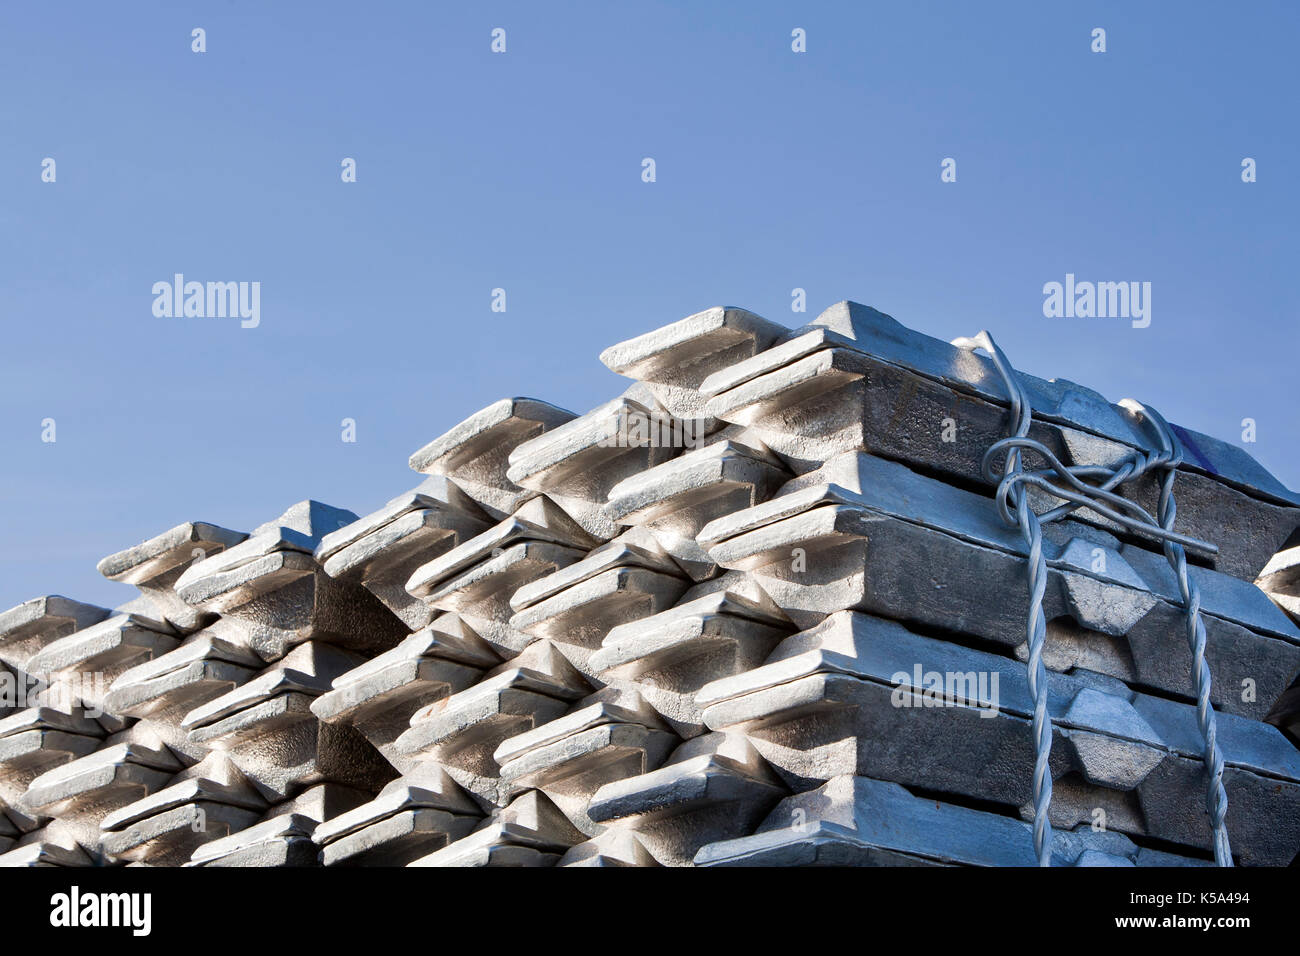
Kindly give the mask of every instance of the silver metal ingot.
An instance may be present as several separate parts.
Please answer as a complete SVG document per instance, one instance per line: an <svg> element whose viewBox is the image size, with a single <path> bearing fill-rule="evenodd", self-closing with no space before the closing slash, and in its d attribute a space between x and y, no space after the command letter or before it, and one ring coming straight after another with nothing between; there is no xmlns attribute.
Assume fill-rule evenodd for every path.
<svg viewBox="0 0 1300 956"><path fill-rule="evenodd" d="M960 482L985 482L979 471L985 450L1007 432L1007 397L999 376L987 357L910 330L876 309L843 301L764 352L713 374L700 385L709 415L749 427L796 472L808 471L843 452L861 450L889 457ZM1184 455L1177 483L1179 530L1214 542L1220 548L1216 568L1249 581L1300 525L1300 500L1240 448L1174 425ZM1035 416L1029 436L1044 443L1067 465L1108 465L1151 443L1132 411L1074 383L1058 379L1047 381L1021 373ZM1160 486L1154 473L1117 489L1154 514ZM1036 492L1030 500L1038 512L1061 502ZM1077 517L1114 530L1108 519L1081 508Z"/></svg>
<svg viewBox="0 0 1300 956"><path fill-rule="evenodd" d="M776 648L765 666L705 686L697 695L709 728L744 734L793 790L802 791L841 774L868 776L910 787L1022 807L1030 802L1035 755L1030 724L1033 706L1023 665L1005 657L914 633L894 622L852 612L838 612L815 629L792 636ZM1205 771L1194 705L1134 692L1119 681L1084 672L1069 675L1049 672L1049 711L1054 731L1050 770L1055 781L1052 823L1065 829L1093 821L1093 810L1101 807L1109 829L1201 848L1211 847L1209 825L1202 799ZM1245 862L1277 866L1300 852L1300 754L1274 726L1230 714L1218 715L1218 740L1224 756L1234 852Z"/></svg>
<svg viewBox="0 0 1300 956"><path fill-rule="evenodd" d="M422 776L393 780L371 801L319 825L311 837L320 848L321 861L324 866L403 866L443 848L468 835L482 824L482 815L476 804L442 771L436 769Z"/></svg>
<svg viewBox="0 0 1300 956"><path fill-rule="evenodd" d="M108 609L75 601L56 594L32 599L0 614L0 662L23 671L30 657L47 644L57 639L100 622L112 614Z"/></svg>
<svg viewBox="0 0 1300 956"><path fill-rule="evenodd" d="M596 542L557 505L544 496L528 500L516 513L479 535L414 570L406 585L408 591L434 609L455 613L499 654L509 658L535 639L511 626L511 599L519 588L581 560Z"/></svg>
<svg viewBox="0 0 1300 956"><path fill-rule="evenodd" d="M327 723L350 725L364 735L399 771L406 772L418 763L396 751L396 739L406 730L413 714L434 702L472 687L486 672L498 666L502 660L455 614L441 614L432 624L407 638L400 645L334 678L329 691L316 698L311 707L313 713Z"/></svg>
<svg viewBox="0 0 1300 956"><path fill-rule="evenodd" d="M712 733L684 742L658 770L604 784L594 795L586 812L594 822L634 831L640 843L661 866L688 866L703 845L749 834L788 791L745 738L739 735Z"/></svg>
<svg viewBox="0 0 1300 956"><path fill-rule="evenodd" d="M720 570L695 539L701 529L713 519L750 507L766 499L791 476L769 451L742 433L731 439L721 434L716 441L618 482L611 489L604 509L616 523L647 529L670 556L696 582L717 575Z"/></svg>
<svg viewBox="0 0 1300 956"><path fill-rule="evenodd" d="M211 623L216 615L198 609L185 602L173 588L186 568L245 540L248 535L204 522L188 522L172 528L140 544L104 558L98 563L97 570L111 580L135 585L149 599L169 625L181 633L189 633Z"/></svg>
<svg viewBox="0 0 1300 956"><path fill-rule="evenodd" d="M1029 824L1006 817L916 796L902 786L859 776L836 776L820 788L783 799L753 835L704 845L694 858L697 866L1036 866ZM1054 830L1052 864L1059 866L1204 866L1203 861L1138 846L1122 834L1081 825L1073 830Z"/></svg>
<svg viewBox="0 0 1300 956"><path fill-rule="evenodd" d="M255 529L247 540L186 568L174 585L183 600L201 610L236 620L246 631L248 645L265 661L277 660L297 644L313 640L368 653L389 649L408 633L408 629L368 591L356 584L336 580L325 573L313 555L324 536L358 520L355 514L309 500L293 506L277 518Z"/></svg>
<svg viewBox="0 0 1300 956"><path fill-rule="evenodd" d="M298 646L283 659L231 691L192 710L181 720L180 727L188 732L188 741L227 753L235 765L273 801L283 799L307 786L332 782L362 789L375 788L397 774L387 762L352 726L323 723L311 710L312 701L329 690L332 680L361 663L357 656L333 646L313 641Z"/></svg>
<svg viewBox="0 0 1300 956"><path fill-rule="evenodd" d="M398 754L438 764L462 787L474 796L485 813L507 801L513 788L501 778L501 769L494 755L503 740L544 724L566 713L574 702L593 692L589 683L548 640L534 643L512 660L491 671L473 686L421 708L411 718L409 727L393 744Z"/></svg>
<svg viewBox="0 0 1300 956"><path fill-rule="evenodd" d="M509 455L517 446L578 417L573 413L537 399L512 398L501 400L474 414L412 455L409 461L411 469L422 473L449 477L488 514L499 521L514 513L538 492L518 486L507 475Z"/></svg>
<svg viewBox="0 0 1300 956"><path fill-rule="evenodd" d="M493 813L478 829L440 849L411 862L407 866L424 867L542 867L555 865L568 849L584 839L544 794L531 790Z"/></svg>
<svg viewBox="0 0 1300 956"><path fill-rule="evenodd" d="M601 541L615 537L619 528L603 508L611 488L621 480L676 456L684 448L684 439L674 429L674 421L642 385L634 386L624 395L514 448L509 457L508 478L517 485L546 495L565 510L588 534Z"/></svg>
<svg viewBox="0 0 1300 956"><path fill-rule="evenodd" d="M435 612L408 592L405 585L416 568L486 530L494 522L475 502L448 479L435 475L410 492L391 500L383 508L323 537L314 556L331 578L363 586L413 630L428 624Z"/></svg>
<svg viewBox="0 0 1300 956"><path fill-rule="evenodd" d="M727 307L714 307L637 337L611 346L601 353L600 360L611 370L645 384L660 404L677 419L699 419L705 417L705 397L700 394L700 385L712 373L726 369L766 349L788 330L782 326L742 309Z"/></svg>
<svg viewBox="0 0 1300 956"><path fill-rule="evenodd" d="M798 627L809 628L834 610L855 609L1015 646L1023 642L1028 603L1023 543L1016 530L1001 524L991 501L868 454L849 452L788 483L772 500L710 523L699 536L719 565L751 574ZM1049 570L1044 609L1050 623L1045 662L1058 671L1080 666L1192 699L1191 652L1183 635L1183 611L1175 579L1163 557L1067 520L1044 527L1044 551ZM1261 720L1300 670L1300 631L1257 587L1219 572L1193 566L1188 571L1200 589L1215 708ZM1247 679L1256 694L1242 694Z"/></svg>

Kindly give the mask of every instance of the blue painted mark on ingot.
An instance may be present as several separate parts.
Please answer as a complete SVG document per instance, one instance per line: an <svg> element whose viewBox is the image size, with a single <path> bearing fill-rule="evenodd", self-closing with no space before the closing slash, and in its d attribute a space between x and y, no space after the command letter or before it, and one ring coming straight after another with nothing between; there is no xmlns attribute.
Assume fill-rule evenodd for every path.
<svg viewBox="0 0 1300 956"><path fill-rule="evenodd" d="M1216 476L1220 474L1202 453L1187 431L1172 422L1170 426L1175 433L1183 447L1190 452L1200 467L1210 474Z"/></svg>

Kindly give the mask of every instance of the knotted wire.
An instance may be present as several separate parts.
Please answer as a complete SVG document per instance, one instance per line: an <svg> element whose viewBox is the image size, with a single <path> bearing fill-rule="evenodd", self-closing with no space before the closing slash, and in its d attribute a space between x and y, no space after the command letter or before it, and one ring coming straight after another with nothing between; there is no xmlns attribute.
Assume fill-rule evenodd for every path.
<svg viewBox="0 0 1300 956"><path fill-rule="evenodd" d="M986 480L997 485L995 499L999 515L1006 524L1019 529L1028 549L1027 567L1029 606L1026 624L1028 686L1034 701L1032 728L1035 744L1033 843L1040 866L1051 866L1052 828L1049 815L1053 784L1049 769L1052 736L1046 670L1042 657L1046 634L1043 604L1048 574L1042 544L1042 524L1058 521L1082 506L1136 533L1161 540L1166 559L1174 572L1183 604L1186 636L1192 655L1192 673L1207 776L1206 808L1210 816L1216 864L1233 866L1226 824L1227 796L1222 781L1224 762L1218 746L1215 713L1210 702L1211 674L1205 658L1206 634L1200 611L1200 592L1188 573L1186 548L1210 555L1218 554L1215 545L1173 531L1177 513L1173 488L1182 453L1169 425L1155 410L1130 399L1120 403L1148 426L1159 448L1156 452L1135 449L1113 466L1065 466L1044 444L1028 437L1033 415L1029 397L1005 354L985 330L976 337L956 339L952 344L963 349L982 349L990 355L1009 396L1012 434L988 447L981 461L981 471ZM1114 492L1119 485L1155 469L1163 471L1157 519L1140 506ZM1033 486L1065 502L1039 515L1028 506L1028 486ZM1038 455L1048 467L1031 472L1024 469L1024 452ZM1006 457L1000 474L995 467L1000 456Z"/></svg>

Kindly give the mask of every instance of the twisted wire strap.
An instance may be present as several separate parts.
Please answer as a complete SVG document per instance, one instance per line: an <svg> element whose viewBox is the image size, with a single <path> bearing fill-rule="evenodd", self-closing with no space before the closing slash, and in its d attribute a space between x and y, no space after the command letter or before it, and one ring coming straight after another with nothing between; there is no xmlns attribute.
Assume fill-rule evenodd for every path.
<svg viewBox="0 0 1300 956"><path fill-rule="evenodd" d="M1052 739L1051 721L1047 713L1048 689L1042 654L1045 641L1044 597L1048 569L1043 555L1041 525L1062 519L1082 506L1136 533L1161 540L1166 559L1175 573L1183 605L1187 640L1192 653L1192 673L1207 776L1206 806L1211 820L1216 864L1233 866L1226 824L1227 796L1222 781L1224 762L1218 746L1215 713L1210 702L1211 674L1205 658L1206 634L1200 611L1200 592L1188 573L1186 549L1209 555L1218 554L1215 545L1175 533L1176 508L1173 486L1182 455L1169 425L1156 411L1130 399L1120 403L1149 427L1159 451L1135 450L1113 466L1065 466L1044 444L1028 437L1033 415L1029 397L1005 354L985 330L975 337L957 339L951 344L964 349L982 349L990 355L1008 393L1013 433L989 447L981 460L981 471L987 481L997 484L995 501L1001 519L1019 529L1028 549L1027 677L1034 705L1032 726L1035 744L1033 840L1040 867L1051 865L1052 829L1049 814L1053 783L1048 768ZM1155 469L1162 471L1158 521L1142 507L1114 492L1119 485ZM1038 516L1028 506L1028 486L1034 486L1065 502ZM1024 470L1023 453L1032 452L1044 461L1047 467L1033 471ZM1001 456L1006 458L1000 474L995 465Z"/></svg>

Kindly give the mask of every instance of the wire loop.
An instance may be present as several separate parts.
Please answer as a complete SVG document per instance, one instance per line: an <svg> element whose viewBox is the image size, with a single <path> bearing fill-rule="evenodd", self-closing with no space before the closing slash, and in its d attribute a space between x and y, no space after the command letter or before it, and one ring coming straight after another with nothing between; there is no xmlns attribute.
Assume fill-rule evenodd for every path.
<svg viewBox="0 0 1300 956"><path fill-rule="evenodd" d="M1182 452L1171 427L1155 410L1131 399L1120 403L1145 425L1159 450L1136 449L1114 466L1067 466L1044 444L1028 436L1033 417L1030 399L1009 361L986 330L976 336L954 340L952 345L969 350L981 349L989 354L1008 392L1012 434L990 445L980 461L983 478L996 486L995 503L999 517L1008 525L1019 529L1028 549L1027 575L1030 600L1026 626L1028 685L1034 704L1032 727L1035 743L1033 842L1040 866L1051 866L1052 828L1050 821L1052 782L1049 768L1052 734L1045 665L1042 658L1046 635L1043 605L1048 573L1043 551L1042 524L1058 521L1082 507L1137 534L1158 539L1176 579L1184 611L1185 633L1192 656L1192 675L1207 778L1206 808L1210 818L1215 859L1218 866L1233 866L1226 821L1227 797L1223 784L1224 762L1218 746L1215 713L1210 702L1211 674L1205 658L1206 633L1200 612L1200 593L1188 570L1186 549L1212 556L1219 552L1215 545L1173 531L1177 513L1173 489ZM1125 482L1155 471L1161 472L1158 518L1114 490ZM1035 487L1064 502L1038 515L1028 506L1028 488ZM1047 467L1031 471L1023 467L1026 452L1037 455ZM998 458L1005 460L1001 473L995 468Z"/></svg>

